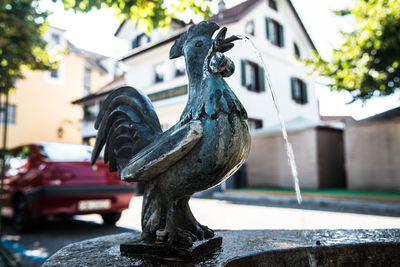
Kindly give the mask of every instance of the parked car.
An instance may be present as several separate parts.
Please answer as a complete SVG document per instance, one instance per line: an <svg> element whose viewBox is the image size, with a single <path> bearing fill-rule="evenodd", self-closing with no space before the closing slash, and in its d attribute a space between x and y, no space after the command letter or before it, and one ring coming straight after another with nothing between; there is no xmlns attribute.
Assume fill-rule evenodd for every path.
<svg viewBox="0 0 400 267"><path fill-rule="evenodd" d="M6 174L4 184L2 215L14 219L14 226L18 231L31 230L36 219L47 216L63 214L70 215L97 213L101 215L105 224L115 224L120 217L123 210L128 208L135 191L135 185L121 181L117 173L110 173L106 164L99 159L92 167L90 160L92 147L83 145L56 143L37 143L22 146L9 150L6 156Z"/></svg>

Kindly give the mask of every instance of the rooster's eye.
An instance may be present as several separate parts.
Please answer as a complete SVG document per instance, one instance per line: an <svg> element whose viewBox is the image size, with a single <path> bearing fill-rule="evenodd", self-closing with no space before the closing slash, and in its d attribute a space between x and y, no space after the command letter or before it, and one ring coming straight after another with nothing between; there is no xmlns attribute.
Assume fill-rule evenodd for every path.
<svg viewBox="0 0 400 267"><path fill-rule="evenodd" d="M196 42L195 45L197 47L201 47L203 44L204 43L200 40Z"/></svg>

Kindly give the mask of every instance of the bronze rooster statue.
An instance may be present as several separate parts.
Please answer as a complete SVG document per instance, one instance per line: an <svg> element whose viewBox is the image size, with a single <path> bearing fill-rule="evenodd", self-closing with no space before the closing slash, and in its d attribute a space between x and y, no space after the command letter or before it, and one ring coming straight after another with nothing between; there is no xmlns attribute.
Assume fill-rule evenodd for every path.
<svg viewBox="0 0 400 267"><path fill-rule="evenodd" d="M248 155L250 147L250 137L247 121L247 113L238 99L224 80L234 72L234 63L222 54L233 47L233 41L238 40L236 36L225 38L226 28L222 28L213 40L212 36L219 26L212 22L202 22L191 27L176 40L170 51L170 59L184 55L189 81L189 93L188 102L178 123L163 133L153 106L147 97L134 88L124 87L114 90L103 103L95 124L98 131L95 146L92 155L92 165L105 144L104 159L108 163L111 171L118 171L122 180L130 182L139 181L144 182L144 191L141 222L143 240L169 242L174 246L190 247L194 241L213 237L215 232L196 221L187 203L194 193L205 190L219 184L235 172L242 164Z"/></svg>

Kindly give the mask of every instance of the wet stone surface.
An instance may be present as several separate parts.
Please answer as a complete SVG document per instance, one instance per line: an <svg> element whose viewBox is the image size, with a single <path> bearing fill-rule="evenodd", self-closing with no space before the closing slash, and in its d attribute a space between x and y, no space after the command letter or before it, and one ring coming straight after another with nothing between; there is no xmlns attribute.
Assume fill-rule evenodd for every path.
<svg viewBox="0 0 400 267"><path fill-rule="evenodd" d="M223 237L222 248L207 258L187 263L187 266L232 266L241 266L236 264L238 259L244 260L238 264L254 264L258 261L264 261L267 254L269 259L272 255L281 261L283 256L297 262L296 266L305 266L297 258L306 257L306 262L311 263L321 255L330 255L331 259L326 259L334 265L343 257L335 257L345 251L349 254L354 253L351 259L358 261L356 254L365 261L375 263L374 255L382 255L386 258L394 256L388 263L390 265L400 263L400 258L393 251L400 251L400 229L381 229L379 230L254 230L218 231L217 236ZM156 259L140 259L120 255L120 244L135 241L141 234L128 232L120 234L106 236L68 245L56 253L45 262L44 266L157 266L161 264L169 266L186 266L181 262L161 262ZM364 254L367 248L371 251L371 255ZM277 262L271 260L271 265ZM318 253L323 250L324 254ZM360 251L364 253L357 254Z"/></svg>

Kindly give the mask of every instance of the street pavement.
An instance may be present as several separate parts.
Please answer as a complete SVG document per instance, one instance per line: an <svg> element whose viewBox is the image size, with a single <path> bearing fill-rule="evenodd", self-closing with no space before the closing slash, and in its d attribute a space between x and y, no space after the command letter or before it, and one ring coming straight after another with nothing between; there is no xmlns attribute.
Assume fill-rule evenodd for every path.
<svg viewBox="0 0 400 267"><path fill-rule="evenodd" d="M295 208L282 206L278 207L274 206L262 205L260 201L255 201L244 203L240 203L229 200L214 199L192 198L189 203L194 215L199 222L208 226L213 229L229 229L233 230L244 229L365 229L400 228L400 217L353 213L348 212L305 209L301 208L297 203ZM129 210L125 211L122 217L117 223L117 226L140 230L140 214L142 199L141 197L137 197L132 200ZM88 215L84 219L100 222L101 218L97 215Z"/></svg>
<svg viewBox="0 0 400 267"><path fill-rule="evenodd" d="M335 204L326 203L323 199L319 201L305 198L301 207L290 198L283 198L267 196L250 194L222 193L217 192L210 198L191 198L190 205L193 213L199 222L213 229L229 229L233 230L246 229L381 229L400 228L400 217L388 212L379 215L373 214L361 214L360 207L367 204L372 207L376 205L386 205L386 211L396 210L396 203L364 203L354 204L355 213L343 207L340 201ZM128 210L124 211L116 226L104 226L99 215L76 216L75 220L65 221L55 221L44 223L34 232L29 234L19 234L14 231L10 222L5 222L3 241L22 261L24 266L40 266L45 259L67 244L104 235L115 234L128 231L140 231L140 216L142 201L142 197L134 197Z"/></svg>

